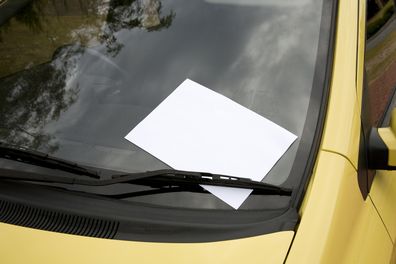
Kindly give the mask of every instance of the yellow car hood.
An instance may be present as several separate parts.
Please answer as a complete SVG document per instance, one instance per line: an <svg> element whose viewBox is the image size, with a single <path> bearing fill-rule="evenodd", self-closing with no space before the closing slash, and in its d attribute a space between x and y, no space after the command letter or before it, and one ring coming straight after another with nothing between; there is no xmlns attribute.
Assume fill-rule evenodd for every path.
<svg viewBox="0 0 396 264"><path fill-rule="evenodd" d="M294 235L294 231L286 231L242 239L204 243L157 243L122 241L84 237L44 231L0 223L0 263L96 263L170 263L174 264L183 263L283 263Z"/></svg>

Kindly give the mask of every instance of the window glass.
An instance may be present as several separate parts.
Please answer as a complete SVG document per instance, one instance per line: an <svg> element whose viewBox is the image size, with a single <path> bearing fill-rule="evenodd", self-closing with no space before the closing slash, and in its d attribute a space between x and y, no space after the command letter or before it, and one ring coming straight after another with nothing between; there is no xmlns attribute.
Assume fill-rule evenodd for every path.
<svg viewBox="0 0 396 264"><path fill-rule="evenodd" d="M188 78L208 87L282 126L300 137L264 179L268 183L280 185L288 179L295 159L304 166L307 160L295 158L309 111L312 90L323 89L322 85L313 85L320 36L328 37L329 31L320 34L323 1L310 0L288 1L259 0L255 1L163 0L12 0L14 12L0 15L0 57L0 139L8 143L42 151L63 159L106 170L129 172L137 172L168 168L164 163L124 139L125 135L141 121L181 83ZM192 199L183 199L185 194L157 194L151 202L184 205L185 201L193 201L195 195L198 206L213 208L221 207L215 197L189 193L185 195ZM151 198L135 198L146 201ZM196 206L194 202L188 202L192 207Z"/></svg>
<svg viewBox="0 0 396 264"><path fill-rule="evenodd" d="M396 83L396 30L395 7L394 0L368 0L367 13L367 36L365 61L367 87L364 95L367 103L365 107L369 107L368 116L368 125L373 126L378 126L381 121L383 114L386 110L393 93Z"/></svg>

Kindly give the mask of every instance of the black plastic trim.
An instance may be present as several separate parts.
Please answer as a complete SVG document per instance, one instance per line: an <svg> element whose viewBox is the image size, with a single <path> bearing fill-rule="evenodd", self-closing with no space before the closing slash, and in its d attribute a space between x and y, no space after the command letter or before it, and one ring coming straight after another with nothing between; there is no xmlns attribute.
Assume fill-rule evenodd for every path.
<svg viewBox="0 0 396 264"><path fill-rule="evenodd" d="M19 203L5 199L0 199L0 222L26 227L39 229L43 230L90 237L105 238L110 239L114 238L118 230L119 223L116 221L100 218L94 218L66 212L62 212L51 209L45 209L38 206L33 206L28 203ZM96 223L98 224L85 226L84 223L89 221Z"/></svg>
<svg viewBox="0 0 396 264"><path fill-rule="evenodd" d="M368 164L367 143L368 139L366 139L365 132L363 126L363 122L361 122L361 126L359 144L358 168L357 178L360 191L362 196L364 200L368 197L369 189L369 177L368 172L369 174Z"/></svg>
<svg viewBox="0 0 396 264"><path fill-rule="evenodd" d="M52 187L12 181L8 182L3 180L0 184L0 222L46 230L71 234L122 240L161 242L210 242L234 239L286 230L293 230L298 221L298 215L296 211L289 207L269 210L213 210L176 208L157 206L141 203L133 203L100 197L90 194L59 190Z"/></svg>
<svg viewBox="0 0 396 264"><path fill-rule="evenodd" d="M386 145L380 136L377 128L372 128L370 132L368 144L368 168L374 170L396 170L396 166L390 166L388 160L389 162L389 153L388 149Z"/></svg>

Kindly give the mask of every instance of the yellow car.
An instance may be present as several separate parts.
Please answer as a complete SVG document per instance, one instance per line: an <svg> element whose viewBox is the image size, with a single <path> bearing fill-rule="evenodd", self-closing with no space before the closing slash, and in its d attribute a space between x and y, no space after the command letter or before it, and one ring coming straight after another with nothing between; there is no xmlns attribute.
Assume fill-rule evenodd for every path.
<svg viewBox="0 0 396 264"><path fill-rule="evenodd" d="M396 147L396 112L391 112L396 103L396 10L394 0L171 0L0 0L0 263L396 263ZM296 140L260 182L241 178L204 172L176 170L123 138L186 79L195 81L272 121L297 136ZM200 184L253 190L239 208L234 208L201 187ZM242 160L246 153L235 147L232 153ZM160 133L170 128L163 122ZM191 154L187 151L183 154L188 159Z"/></svg>

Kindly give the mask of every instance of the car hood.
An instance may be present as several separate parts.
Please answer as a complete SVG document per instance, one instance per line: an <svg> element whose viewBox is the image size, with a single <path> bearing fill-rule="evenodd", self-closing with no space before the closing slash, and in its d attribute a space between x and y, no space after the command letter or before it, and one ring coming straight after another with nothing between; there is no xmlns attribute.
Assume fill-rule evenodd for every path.
<svg viewBox="0 0 396 264"><path fill-rule="evenodd" d="M205 243L157 243L124 241L84 237L45 231L5 224L0 224L1 241L0 246L3 252L0 256L0 263L131 263L131 260L135 263L207 263L211 262L222 263L283 263L294 235L294 231L286 231L242 239ZM19 254L22 247L24 254Z"/></svg>

